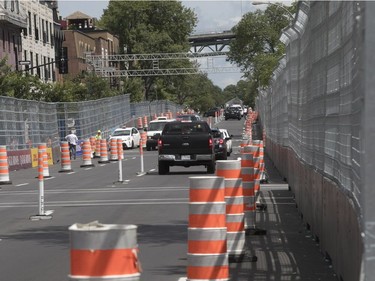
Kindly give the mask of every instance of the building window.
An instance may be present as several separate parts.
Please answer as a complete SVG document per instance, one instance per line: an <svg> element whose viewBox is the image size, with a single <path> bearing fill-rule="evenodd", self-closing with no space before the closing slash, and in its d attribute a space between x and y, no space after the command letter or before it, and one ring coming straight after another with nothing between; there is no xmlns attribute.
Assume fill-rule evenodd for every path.
<svg viewBox="0 0 375 281"><path fill-rule="evenodd" d="M31 13L29 10L28 15L28 27L29 33L31 36L32 32L32 22Z"/></svg>

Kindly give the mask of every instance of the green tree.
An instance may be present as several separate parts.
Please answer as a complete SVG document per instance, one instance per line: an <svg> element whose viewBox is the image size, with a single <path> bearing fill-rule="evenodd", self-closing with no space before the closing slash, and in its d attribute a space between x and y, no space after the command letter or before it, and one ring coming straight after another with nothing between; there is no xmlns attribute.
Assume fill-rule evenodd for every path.
<svg viewBox="0 0 375 281"><path fill-rule="evenodd" d="M231 62L237 64L242 70L248 78L253 80L259 86L267 86L273 71L277 65L278 61L284 53L285 47L279 39L283 28L289 24L291 19L289 14L286 10L294 11L295 7L279 6L283 4L274 5L270 4L265 11L258 10L254 12L247 13L237 25L232 30L236 35L236 39L231 43L228 57Z"/></svg>
<svg viewBox="0 0 375 281"><path fill-rule="evenodd" d="M192 10L183 6L180 1L118 1L110 0L109 4L100 21L100 25L111 32L119 35L120 46L123 46L128 54L163 53L188 52L189 48L187 37L193 30L196 24L197 17ZM163 78L152 76L142 78L144 82L144 98L148 101L150 93L154 90L154 84L158 80ZM129 64L129 69L153 69L152 61L140 61ZM163 62L163 67L174 64L176 62Z"/></svg>

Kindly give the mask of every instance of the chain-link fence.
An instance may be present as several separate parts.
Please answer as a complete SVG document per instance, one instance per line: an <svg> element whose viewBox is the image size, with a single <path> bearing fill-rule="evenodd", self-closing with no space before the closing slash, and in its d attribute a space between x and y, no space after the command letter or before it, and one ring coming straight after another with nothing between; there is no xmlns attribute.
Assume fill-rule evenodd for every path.
<svg viewBox="0 0 375 281"><path fill-rule="evenodd" d="M365 50L373 50L371 31L374 26L368 22L369 16L373 18L374 2L346 1L306 1L298 3L298 10L294 23L282 31L281 40L286 44L286 54L280 61L274 72L270 88L262 91L257 99L256 106L260 113L262 125L266 133L266 151L296 193L296 200L306 222L313 230L314 234L320 237L321 247L325 254L332 258L335 269L344 280L358 280L362 253L361 228L367 224L363 219L363 201L365 186L361 177L363 175L364 145L362 138L368 121L364 116L364 108L366 93L364 89L364 71L374 71L366 66ZM345 248L352 250L350 257L342 255ZM354 217L353 221L349 221L348 217ZM374 238L374 230L370 230Z"/></svg>
<svg viewBox="0 0 375 281"><path fill-rule="evenodd" d="M17 99L6 97L0 97L0 145L7 145L7 151L27 149L34 147L41 143L46 143L50 147L59 147L60 143L71 130L74 129L79 139L83 140L95 135L99 128L103 133L103 137L108 137L111 132L115 129L138 117L159 115L168 111L175 113L182 110L182 106L173 103L169 101L159 101L135 103L130 103L129 94L92 101L64 103L49 103Z"/></svg>

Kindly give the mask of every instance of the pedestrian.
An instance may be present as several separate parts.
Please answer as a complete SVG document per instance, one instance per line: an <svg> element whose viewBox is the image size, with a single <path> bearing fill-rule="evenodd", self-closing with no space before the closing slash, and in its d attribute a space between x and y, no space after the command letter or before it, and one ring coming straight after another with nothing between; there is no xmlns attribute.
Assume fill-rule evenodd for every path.
<svg viewBox="0 0 375 281"><path fill-rule="evenodd" d="M101 134L101 130L98 130L96 135L95 138L97 140L101 140L102 138Z"/></svg>
<svg viewBox="0 0 375 281"><path fill-rule="evenodd" d="M73 156L74 159L76 159L76 147L78 143L78 139L76 135L74 130L71 130L71 133L66 136L65 138L68 142L69 146L70 158L71 160Z"/></svg>

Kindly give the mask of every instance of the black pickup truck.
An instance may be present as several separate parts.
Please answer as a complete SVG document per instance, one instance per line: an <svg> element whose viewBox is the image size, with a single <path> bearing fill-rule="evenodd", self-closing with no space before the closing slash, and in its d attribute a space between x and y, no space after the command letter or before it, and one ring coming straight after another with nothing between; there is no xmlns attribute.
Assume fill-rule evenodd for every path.
<svg viewBox="0 0 375 281"><path fill-rule="evenodd" d="M207 173L215 173L215 160L214 145L210 127L205 121L199 121L187 122L175 121L166 124L158 141L158 166L159 174L165 174L169 172L170 166L182 166L186 167L202 165L206 166L207 170Z"/></svg>

